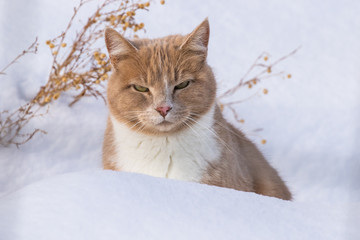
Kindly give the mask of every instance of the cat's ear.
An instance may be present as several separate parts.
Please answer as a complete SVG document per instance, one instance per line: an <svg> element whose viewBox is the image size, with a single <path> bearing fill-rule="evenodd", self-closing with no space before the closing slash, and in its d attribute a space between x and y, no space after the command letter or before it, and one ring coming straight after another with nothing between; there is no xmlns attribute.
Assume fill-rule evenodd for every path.
<svg viewBox="0 0 360 240"><path fill-rule="evenodd" d="M116 31L115 30L110 28L106 28L105 31L105 41L112 65L115 67L116 64L123 59L128 57L136 53L138 50L134 45L134 44L129 41Z"/></svg>
<svg viewBox="0 0 360 240"><path fill-rule="evenodd" d="M209 22L207 18L204 21L189 34L184 42L180 47L180 49L187 49L198 52L204 52L206 55L209 39L209 35L210 33Z"/></svg>

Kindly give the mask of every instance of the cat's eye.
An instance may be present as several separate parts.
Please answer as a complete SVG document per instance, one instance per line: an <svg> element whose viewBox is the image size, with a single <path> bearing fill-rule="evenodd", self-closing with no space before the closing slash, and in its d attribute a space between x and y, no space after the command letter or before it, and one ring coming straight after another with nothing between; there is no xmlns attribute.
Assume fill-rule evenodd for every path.
<svg viewBox="0 0 360 240"><path fill-rule="evenodd" d="M143 92L148 92L149 90L150 89L139 85L133 85L133 87L136 91Z"/></svg>
<svg viewBox="0 0 360 240"><path fill-rule="evenodd" d="M189 85L190 81L187 81L183 82L175 86L175 88L176 90L185 88Z"/></svg>

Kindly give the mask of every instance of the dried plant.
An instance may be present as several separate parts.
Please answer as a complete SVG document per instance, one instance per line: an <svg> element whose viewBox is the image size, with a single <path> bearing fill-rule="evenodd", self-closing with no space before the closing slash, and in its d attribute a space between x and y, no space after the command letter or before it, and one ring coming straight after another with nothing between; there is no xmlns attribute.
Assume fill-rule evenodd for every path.
<svg viewBox="0 0 360 240"><path fill-rule="evenodd" d="M51 51L53 59L50 73L46 84L42 86L33 99L13 112L7 111L0 112L0 145L5 146L12 144L19 146L27 142L37 133L47 133L40 129L35 129L27 133L23 133L25 127L31 119L46 114L50 108L43 110L44 106L57 99L65 92L74 98L70 106L86 96L100 97L105 100L103 93L102 82L106 81L111 70L109 59L103 51L103 31L108 25L116 29L121 33L137 39L136 31L144 30L144 23L138 23L135 19L136 12L140 10L148 10L150 2L122 0L105 0L87 20L79 30L73 30L73 24L79 12L90 0L80 0L79 5L74 8L74 12L65 30L58 36L45 42ZM230 102L226 102L226 98L231 96L244 87L251 89L260 82L266 79L275 77L292 78L283 71L273 73L272 69L281 62L297 52L298 48L290 53L272 62L268 61L270 55L266 53L260 55L237 84L226 91L217 98L222 110L226 108L230 109L237 121L243 123L243 119L238 116L234 106L247 100L249 98ZM6 70L20 58L28 53L36 53L38 44L37 40L0 71L4 75ZM267 94L269 90L264 88L256 91L250 98L260 93ZM70 33L75 33L74 40L68 41ZM166 1L160 0L161 5ZM263 138L262 143L267 142Z"/></svg>
<svg viewBox="0 0 360 240"><path fill-rule="evenodd" d="M16 145L18 147L23 144L29 141L35 134L40 133L46 133L45 131L40 129L36 128L31 131L27 133L22 133L24 127L28 124L31 119L44 115L44 113L39 113L42 107L34 107L34 103L27 103L26 105L22 106L13 112L3 111L0 114L0 145L5 146L12 144Z"/></svg>
<svg viewBox="0 0 360 240"><path fill-rule="evenodd" d="M244 123L246 121L242 118L240 118L234 106L235 105L242 103L255 96L261 94L268 94L269 90L261 87L257 88L256 92L248 97L243 99L229 102L226 102L226 98L230 97L236 93L243 88L254 89L254 86L266 79L278 77L286 78L290 79L292 76L291 74L284 71L273 72L274 67L280 63L296 53L300 48L299 47L287 54L271 62L269 59L270 54L265 52L261 54L256 58L254 62L239 81L236 85L231 87L223 93L217 98L219 104L222 111L226 108L230 110L234 117L236 121L240 123ZM265 145L266 140L262 138L261 143Z"/></svg>
<svg viewBox="0 0 360 240"><path fill-rule="evenodd" d="M24 50L17 56L8 64L1 70L0 69L0 74L4 75L7 73L5 73L8 68L17 62L17 60L18 60L25 55L31 53L36 54L38 50L38 39L36 38L34 42L25 50Z"/></svg>
<svg viewBox="0 0 360 240"><path fill-rule="evenodd" d="M16 110L12 112L7 111L7 110L0 112L0 145L7 146L14 143L17 147L31 139L35 134L39 132L46 133L45 131L39 129L35 129L28 133L22 133L21 129L22 130L32 118L37 117L43 115L38 113L41 108L37 108L34 112L34 104L30 102L25 105L20 107ZM36 54L38 49L38 39L36 38L34 42L25 50L17 56L7 65L0 71L0 75L1 74L5 75L8 68L14 64L22 57L27 54L31 53Z"/></svg>
<svg viewBox="0 0 360 240"><path fill-rule="evenodd" d="M97 46L103 46L103 31L105 27L110 26L118 30L120 33L125 34L130 30L129 37L136 37L135 32L144 29L144 23L137 23L134 17L139 10L148 10L150 2L145 3L114 0L105 0L87 20L81 30L76 32L76 36L71 45L66 44L66 38L80 9L90 1L86 0L81 0L79 5L74 10L74 12L64 32L55 38L47 41L46 43L52 51L53 61L49 78L47 82L36 95L32 101L44 105L54 100L58 99L63 92L71 90L75 90L74 101L69 105L72 105L83 97L88 96L100 97L105 100L103 94L98 86L107 79L111 68L108 57Z"/></svg>
<svg viewBox="0 0 360 240"><path fill-rule="evenodd" d="M75 7L72 16L64 31L58 36L46 42L51 51L53 59L50 73L47 83L41 87L33 99L26 104L11 112L7 110L0 112L0 145L5 146L12 144L19 146L27 142L37 133L45 133L45 131L39 129L35 129L29 133L23 133L24 128L29 122L33 118L44 115L48 110L39 113L42 108L49 103L59 98L61 94L70 90L74 90L68 95L73 95L73 101L69 104L72 105L85 96L90 96L99 97L105 100L102 90L101 83L107 79L111 69L109 60L105 53L103 44L103 30L108 26L118 30L121 34L126 34L130 37L137 37L136 32L140 30L144 30L144 23L138 23L135 19L136 12L140 10L148 10L150 2L122 0L105 0L86 21L80 30L73 30L74 22L79 12L91 0L80 0L79 6ZM36 40L28 49L24 51L0 71L0 74L5 74L5 70L23 56L28 53L36 53L38 44ZM66 42L71 33L75 33L75 38L71 41ZM159 3L164 4L165 0Z"/></svg>

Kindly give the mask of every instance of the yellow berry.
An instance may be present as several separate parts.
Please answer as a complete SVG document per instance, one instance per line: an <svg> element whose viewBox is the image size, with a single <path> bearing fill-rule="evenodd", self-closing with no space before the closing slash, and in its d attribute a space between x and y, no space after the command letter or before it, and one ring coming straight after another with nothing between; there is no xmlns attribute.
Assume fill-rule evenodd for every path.
<svg viewBox="0 0 360 240"><path fill-rule="evenodd" d="M165 4L165 0L161 0L160 3L160 4L164 5L162 4Z"/></svg>
<svg viewBox="0 0 360 240"><path fill-rule="evenodd" d="M48 45L50 45L51 41L49 40L47 40L46 43Z"/></svg>
<svg viewBox="0 0 360 240"><path fill-rule="evenodd" d="M268 60L268 56L265 56L264 59L264 61L267 61Z"/></svg>
<svg viewBox="0 0 360 240"><path fill-rule="evenodd" d="M102 61L101 60L100 65L106 65L106 61Z"/></svg>
<svg viewBox="0 0 360 240"><path fill-rule="evenodd" d="M224 105L222 104L220 104L220 109L222 113L224 109Z"/></svg>
<svg viewBox="0 0 360 240"><path fill-rule="evenodd" d="M95 51L94 54L95 57L98 57L99 56L99 52L97 51Z"/></svg>
<svg viewBox="0 0 360 240"><path fill-rule="evenodd" d="M252 82L255 86L257 84L257 80L255 79L253 79Z"/></svg>
<svg viewBox="0 0 360 240"><path fill-rule="evenodd" d="M57 93L53 95L53 99L56 100L60 97L60 93Z"/></svg>
<svg viewBox="0 0 360 240"><path fill-rule="evenodd" d="M96 84L100 84L100 80L96 80L95 83Z"/></svg>
<svg viewBox="0 0 360 240"><path fill-rule="evenodd" d="M293 75L289 74L288 73L287 78L291 78L292 76Z"/></svg>
<svg viewBox="0 0 360 240"><path fill-rule="evenodd" d="M249 83L248 86L249 89L252 88L252 84Z"/></svg>
<svg viewBox="0 0 360 240"><path fill-rule="evenodd" d="M53 55L57 55L58 53L58 51L53 51Z"/></svg>
<svg viewBox="0 0 360 240"><path fill-rule="evenodd" d="M129 22L125 22L124 27L127 27L125 28L129 27Z"/></svg>
<svg viewBox="0 0 360 240"><path fill-rule="evenodd" d="M127 17L128 16L132 16L132 12L131 11L127 11L129 12L126 12Z"/></svg>
<svg viewBox="0 0 360 240"><path fill-rule="evenodd" d="M77 90L80 89L80 85L76 85L76 87L75 87Z"/></svg>
<svg viewBox="0 0 360 240"><path fill-rule="evenodd" d="M142 9L144 8L144 4L138 4L138 7Z"/></svg>
<svg viewBox="0 0 360 240"><path fill-rule="evenodd" d="M65 82L67 82L67 77L62 77L62 81Z"/></svg>
<svg viewBox="0 0 360 240"><path fill-rule="evenodd" d="M146 2L145 5L147 7L151 6L150 5L150 2Z"/></svg>
<svg viewBox="0 0 360 240"><path fill-rule="evenodd" d="M268 73L271 73L272 72L271 67L268 67L267 70Z"/></svg>
<svg viewBox="0 0 360 240"><path fill-rule="evenodd" d="M106 57L106 54L105 53L101 53L100 56L101 60L102 59Z"/></svg>
<svg viewBox="0 0 360 240"><path fill-rule="evenodd" d="M50 48L54 48L56 46L52 43L50 43L49 46Z"/></svg>
<svg viewBox="0 0 360 240"><path fill-rule="evenodd" d="M62 43L61 46L62 47L64 48L68 45L66 43Z"/></svg>
<svg viewBox="0 0 360 240"><path fill-rule="evenodd" d="M46 98L45 96L44 102L46 103L50 102L50 97L48 95Z"/></svg>
<svg viewBox="0 0 360 240"><path fill-rule="evenodd" d="M262 139L261 142L262 144L266 144L267 141L264 139Z"/></svg>
<svg viewBox="0 0 360 240"><path fill-rule="evenodd" d="M144 23L140 23L139 26L140 29L144 27Z"/></svg>
<svg viewBox="0 0 360 240"><path fill-rule="evenodd" d="M244 123L246 121L244 119L240 119L239 121L240 123Z"/></svg>
<svg viewBox="0 0 360 240"><path fill-rule="evenodd" d="M268 93L268 89L264 88L266 89L263 89L263 93L266 94Z"/></svg>

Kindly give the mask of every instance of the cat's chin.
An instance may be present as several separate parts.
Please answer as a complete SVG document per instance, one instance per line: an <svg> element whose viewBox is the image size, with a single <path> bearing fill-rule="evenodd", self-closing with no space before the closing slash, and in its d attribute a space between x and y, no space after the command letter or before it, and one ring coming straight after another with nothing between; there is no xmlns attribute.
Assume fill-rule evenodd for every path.
<svg viewBox="0 0 360 240"><path fill-rule="evenodd" d="M178 126L175 123L164 120L165 121L163 121L159 123L154 126L154 130L159 132L166 133L174 131Z"/></svg>

